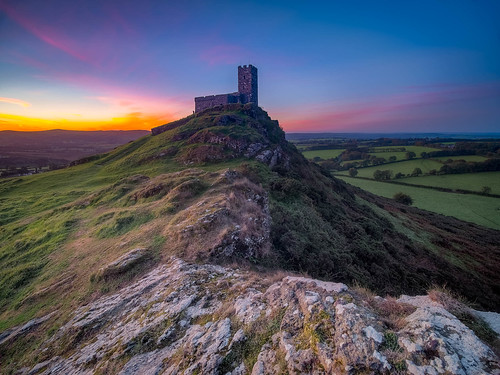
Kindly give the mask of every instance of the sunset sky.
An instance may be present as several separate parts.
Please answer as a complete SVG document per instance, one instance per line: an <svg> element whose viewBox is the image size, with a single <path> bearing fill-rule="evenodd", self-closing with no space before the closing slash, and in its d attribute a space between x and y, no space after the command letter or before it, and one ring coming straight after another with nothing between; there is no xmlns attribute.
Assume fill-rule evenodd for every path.
<svg viewBox="0 0 500 375"><path fill-rule="evenodd" d="M80 0L0 0L0 130L94 129L148 129L193 113L195 96L237 91L237 65L254 64L259 70L259 103L287 132L500 132L500 0L365 1L185 1L148 0L136 1Z"/></svg>

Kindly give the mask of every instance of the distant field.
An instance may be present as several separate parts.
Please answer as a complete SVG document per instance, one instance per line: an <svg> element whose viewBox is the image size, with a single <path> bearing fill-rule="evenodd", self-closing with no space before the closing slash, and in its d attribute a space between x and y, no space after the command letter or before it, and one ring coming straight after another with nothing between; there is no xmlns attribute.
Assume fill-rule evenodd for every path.
<svg viewBox="0 0 500 375"><path fill-rule="evenodd" d="M343 176L336 176L339 178L353 185L378 195L390 198L397 192L402 192L409 195L413 198L415 207L449 216L455 217L459 219L495 229L500 230L500 198L496 198L469 194L461 194L441 192L429 189L405 186L382 182L359 179Z"/></svg>
<svg viewBox="0 0 500 375"><path fill-rule="evenodd" d="M454 189L460 189L480 192L483 186L487 186L491 188L491 193L496 194L500 194L500 172L496 172L488 172L459 174L452 174L437 176L429 176L413 177L402 179L401 181L413 184L415 184L440 187Z"/></svg>
<svg viewBox="0 0 500 375"><path fill-rule="evenodd" d="M377 147L373 148L374 152L370 152L370 154L375 156L384 158L388 160L391 156L395 156L397 160L402 160L406 159L406 152L414 152L416 155L416 157L420 157L421 152L430 152L439 150L439 149L427 147L419 146L383 146L381 147ZM405 147L405 151L388 151L392 149L397 150Z"/></svg>
<svg viewBox="0 0 500 375"><path fill-rule="evenodd" d="M406 152L414 152L418 158L422 152L431 152L439 149L419 146L385 146L383 147L376 147L372 149L376 152L370 152L369 154L373 156L380 157L384 158L388 160L391 156L395 156L397 160L406 160ZM301 151L306 158L311 159L315 157L320 157L323 159L337 158L345 149L333 149L331 150L323 150L305 151ZM311 145L300 145L299 148L301 150L306 147ZM406 151L389 151L392 150L397 150L402 148L405 148ZM352 160L350 161L344 161L347 162L353 162L357 160ZM447 160L448 158L443 159Z"/></svg>
<svg viewBox="0 0 500 375"><path fill-rule="evenodd" d="M306 151L302 152L304 156L308 159L312 159L315 157L321 157L322 159L326 159L335 158L339 156L344 150L345 149L333 149L331 150L320 150Z"/></svg>
<svg viewBox="0 0 500 375"><path fill-rule="evenodd" d="M349 160L343 161L340 163L342 166L346 164L358 162L361 163L365 160L362 159L357 159L353 160Z"/></svg>
<svg viewBox="0 0 500 375"><path fill-rule="evenodd" d="M411 160L405 161L374 166L363 168L358 168L358 176L360 177L373 178L373 175L376 170L392 170L394 175L397 173L411 174L416 167L420 168L424 174L433 169L439 170L443 164L439 162L429 159L413 159ZM348 171L340 171L335 173L341 175L348 175Z"/></svg>
<svg viewBox="0 0 500 375"><path fill-rule="evenodd" d="M455 160L464 160L470 162L481 162L486 160L487 158L482 156L476 155L467 155L463 156L446 156L434 158L431 159L439 160L444 162L450 159Z"/></svg>

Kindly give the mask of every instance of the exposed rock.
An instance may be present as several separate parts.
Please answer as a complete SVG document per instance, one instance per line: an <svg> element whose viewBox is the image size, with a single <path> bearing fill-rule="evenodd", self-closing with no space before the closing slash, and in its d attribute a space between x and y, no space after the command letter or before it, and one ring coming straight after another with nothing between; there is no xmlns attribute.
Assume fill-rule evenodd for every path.
<svg viewBox="0 0 500 375"><path fill-rule="evenodd" d="M427 362L421 361L419 366L416 361L407 360L409 372L413 374L429 373L429 366L433 368L435 373L441 373L446 372L454 374L485 374L495 368L496 373L500 373L500 368L498 360L490 348L485 344L467 327L454 316L441 306L437 306L433 301L423 302L427 299L419 297L406 297L402 300L419 308L406 318L407 324L401 332L401 337L407 338L410 342L416 345L411 349L416 353L418 348L423 348L427 353Z"/></svg>
<svg viewBox="0 0 500 375"><path fill-rule="evenodd" d="M352 293L344 284L329 283L302 277L286 277L265 287L265 279L256 280L253 273L210 265L195 265L173 258L167 263L156 268L136 282L113 295L107 296L77 310L72 318L51 338L42 345L40 352L51 347L55 357L45 358L31 369L31 373L52 374L76 373L165 374L274 374L278 373L313 374L400 373L402 366L411 374L499 374L500 366L494 353L454 316L442 307L423 297L403 297L404 302L418 307L406 320L399 331L388 331L381 316L356 294ZM71 351L57 350L59 342L72 342ZM25 367L20 373L30 373Z"/></svg>
<svg viewBox="0 0 500 375"><path fill-rule="evenodd" d="M118 259L110 263L104 267L100 269L96 274L97 278L106 278L123 273L125 272L139 263L147 259L149 256L148 250L144 248L136 248L125 254Z"/></svg>
<svg viewBox="0 0 500 375"><path fill-rule="evenodd" d="M42 317L33 319L29 321L23 325L14 327L5 331L0 334L0 345L3 345L12 341L34 329L41 324L49 320L53 316L54 316L56 312L51 313L46 315Z"/></svg>
<svg viewBox="0 0 500 375"><path fill-rule="evenodd" d="M500 336L500 314L493 312L487 312L474 310L474 313L477 315L487 323L490 327L492 329Z"/></svg>
<svg viewBox="0 0 500 375"><path fill-rule="evenodd" d="M279 164L283 165L285 168L289 168L289 163L290 161L288 156L283 151L280 146L276 146L271 149L267 149L261 152L255 156L255 159L263 163L268 165L269 167L273 168Z"/></svg>
<svg viewBox="0 0 500 375"><path fill-rule="evenodd" d="M172 236L179 239L180 246L184 254L193 254L200 259L212 258L227 259L233 257L250 259L259 257L266 252L269 245L271 222L269 203L267 194L262 188L239 176L236 172L228 170L222 173L212 185L214 189L212 194L207 194L197 202L179 213L173 222Z"/></svg>

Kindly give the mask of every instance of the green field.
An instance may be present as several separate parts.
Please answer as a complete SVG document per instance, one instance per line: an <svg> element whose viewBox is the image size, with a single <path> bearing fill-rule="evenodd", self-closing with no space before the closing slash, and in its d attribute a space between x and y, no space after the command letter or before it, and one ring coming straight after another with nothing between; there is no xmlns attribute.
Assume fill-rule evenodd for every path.
<svg viewBox="0 0 500 375"><path fill-rule="evenodd" d="M445 215L455 217L459 219L495 229L500 230L500 198L496 198L476 195L472 194L462 194L441 192L430 189L399 185L390 183L353 178L346 176L336 176L339 178L353 185L383 197L392 198L395 193L402 192L411 196L414 202L413 206L423 209Z"/></svg>
<svg viewBox="0 0 500 375"><path fill-rule="evenodd" d="M312 159L315 157L321 157L322 159L326 159L335 158L339 156L344 150L345 149L332 149L330 150L320 150L306 151L302 152L304 156L308 159Z"/></svg>
<svg viewBox="0 0 500 375"><path fill-rule="evenodd" d="M374 166L363 168L358 168L358 177L373 178L373 175L376 170L392 170L394 176L396 173L411 174L416 167L420 168L423 173L427 173L433 169L439 170L443 164L439 162L435 161L431 159L414 159L405 161ZM348 171L340 171L335 173L341 175L348 175Z"/></svg>
<svg viewBox="0 0 500 375"><path fill-rule="evenodd" d="M421 152L431 152L439 150L434 148L419 146L384 146L382 147L377 147L373 148L374 152L370 152L370 155L387 159L388 160L391 156L395 156L397 160L406 160L406 152L414 152L416 155L416 157L420 157ZM405 147L405 151L388 151L393 149L397 150Z"/></svg>
<svg viewBox="0 0 500 375"><path fill-rule="evenodd" d="M407 183L422 185L433 186L454 189L460 189L480 192L483 186L487 186L491 188L491 193L496 194L500 194L500 172L494 172L469 173L463 174L450 174L437 176L430 176L412 177L400 180Z"/></svg>
<svg viewBox="0 0 500 375"><path fill-rule="evenodd" d="M486 160L487 160L487 158L482 156L476 155L467 155L463 156L446 156L433 158L431 159L442 161L444 162L450 159L453 160L464 160L468 162L482 162Z"/></svg>
<svg viewBox="0 0 500 375"><path fill-rule="evenodd" d="M399 160L406 160L406 152L415 152L417 158L423 152L430 152L438 150L434 148L419 146L386 146L384 147L376 147L371 149L375 152L369 152L369 155L384 158L388 160L391 156L395 156ZM315 157L320 157L323 159L337 158L345 149L332 149L330 150L324 150L302 151L303 155L308 159L312 159ZM478 156L473 156L471 157L477 159L469 159L472 161L480 161L485 159ZM406 151L389 151L391 150L395 150L405 148ZM299 150L303 149L306 145L300 145ZM467 156L458 158L469 160ZM344 162L354 162L357 160L352 160ZM450 157L445 157L443 160L449 159ZM356 161L362 161L361 159ZM456 157L451 157L453 159Z"/></svg>

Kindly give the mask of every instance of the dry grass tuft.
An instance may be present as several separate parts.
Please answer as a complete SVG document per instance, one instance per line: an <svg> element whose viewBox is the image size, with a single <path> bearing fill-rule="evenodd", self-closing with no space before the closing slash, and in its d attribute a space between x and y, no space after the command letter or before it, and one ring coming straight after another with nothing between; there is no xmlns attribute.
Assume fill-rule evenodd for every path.
<svg viewBox="0 0 500 375"><path fill-rule="evenodd" d="M358 284L357 284L351 288L355 295L363 301L376 312L387 327L396 331L402 329L406 324L405 318L411 314L416 310L416 307L402 302L398 302L396 298L389 296L382 298L377 296L369 289Z"/></svg>
<svg viewBox="0 0 500 375"><path fill-rule="evenodd" d="M399 302L393 297L388 296L383 299L375 299L373 305L372 305L379 315L384 323L391 329L399 330L403 328L406 324L405 318L416 310L416 307L408 304Z"/></svg>

